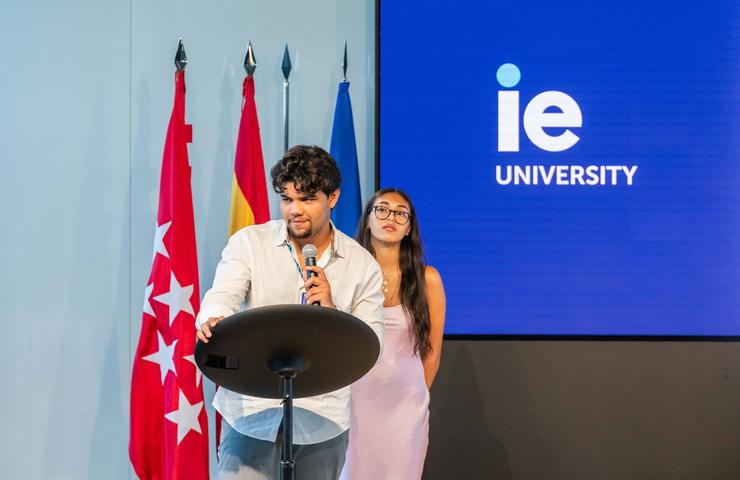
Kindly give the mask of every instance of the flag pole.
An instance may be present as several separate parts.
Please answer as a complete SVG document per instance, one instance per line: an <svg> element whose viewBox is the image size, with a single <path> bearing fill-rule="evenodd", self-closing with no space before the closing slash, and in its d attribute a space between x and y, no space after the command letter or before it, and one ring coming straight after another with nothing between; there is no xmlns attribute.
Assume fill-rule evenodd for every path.
<svg viewBox="0 0 740 480"><path fill-rule="evenodd" d="M284 123L284 151L288 151L289 145L289 77L292 67L287 43L286 42L282 63L282 71L284 76L283 91L284 107L283 111Z"/></svg>
<svg viewBox="0 0 740 480"><path fill-rule="evenodd" d="M144 304L141 313L141 328L131 371L129 434L129 458L137 479L168 479L182 476L180 472L187 472L187 478L193 480L207 480L209 470L208 443L208 420L204 402L202 380L192 353L195 346L195 323L200 307L200 293L190 165L187 146L192 140L192 125L185 123L185 69L188 62L182 38L179 38L175 59L174 97L162 155L154 247L149 278L146 283Z"/></svg>
<svg viewBox="0 0 740 480"><path fill-rule="evenodd" d="M268 222L270 215L268 202L260 133L255 98L255 79L254 75L257 65L253 47L249 41L243 64L246 74L242 83L241 112L234 158L234 175L232 179L232 192L229 229L229 237L246 226Z"/></svg>

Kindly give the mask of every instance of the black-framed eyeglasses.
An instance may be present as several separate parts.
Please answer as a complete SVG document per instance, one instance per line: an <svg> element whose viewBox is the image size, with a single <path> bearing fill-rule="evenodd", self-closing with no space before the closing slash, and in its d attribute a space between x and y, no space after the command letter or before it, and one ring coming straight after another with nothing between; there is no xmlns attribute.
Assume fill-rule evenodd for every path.
<svg viewBox="0 0 740 480"><path fill-rule="evenodd" d="M374 213L377 219L381 220L385 220L389 218L393 213L393 218L394 222L400 225L404 225L408 223L411 217L410 213L406 211L400 210L393 210L383 205L374 205L373 207Z"/></svg>

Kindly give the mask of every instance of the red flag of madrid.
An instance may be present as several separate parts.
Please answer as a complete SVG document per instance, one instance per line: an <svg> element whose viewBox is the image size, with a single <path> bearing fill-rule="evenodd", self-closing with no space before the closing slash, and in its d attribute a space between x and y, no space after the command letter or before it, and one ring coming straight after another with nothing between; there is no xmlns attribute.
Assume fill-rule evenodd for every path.
<svg viewBox="0 0 740 480"><path fill-rule="evenodd" d="M151 273L145 291L141 332L133 366L131 389L130 439L129 452L132 465L141 480L208 479L208 436L201 375L196 367L193 354L196 339L195 318L199 309L199 288L191 182L191 170L188 159L187 146L192 136L192 125L185 125L185 71L177 71L175 79L175 98L165 143L160 182L159 202Z"/></svg>

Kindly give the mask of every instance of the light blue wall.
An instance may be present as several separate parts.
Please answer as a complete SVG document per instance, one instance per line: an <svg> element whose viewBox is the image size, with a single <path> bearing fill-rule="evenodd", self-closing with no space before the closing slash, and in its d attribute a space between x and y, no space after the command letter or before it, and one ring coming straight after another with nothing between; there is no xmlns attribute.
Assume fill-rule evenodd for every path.
<svg viewBox="0 0 740 480"><path fill-rule="evenodd" d="M282 78L279 65L286 40L295 66L291 78L291 143L311 143L328 147L343 44L347 40L363 198L370 196L373 187L374 3L335 0L263 2L230 0L221 2L63 1L33 2L0 2L0 200L3 216L0 250L0 312L5 340L0 348L0 374L4 382L0 399L0 479L40 479L125 478L130 474L127 452L130 365L138 339L143 293L150 265L162 147L173 98L173 58L178 36L183 36L190 63L187 69L187 120L194 125L194 139L190 147L202 293L209 286L227 231L231 171L239 116L244 50L251 39L258 62L255 78L266 171L282 154ZM277 216L277 197L271 194L272 213ZM212 386L206 386L206 397L212 398Z"/></svg>
<svg viewBox="0 0 740 480"><path fill-rule="evenodd" d="M127 475L127 427L129 360L130 178L129 103L129 5L100 0L71 2L0 2L0 139L0 203L2 210L0 309L4 332L0 355L2 394L0 398L0 479L38 479L111 478L111 472ZM105 58L118 58L116 66Z"/></svg>

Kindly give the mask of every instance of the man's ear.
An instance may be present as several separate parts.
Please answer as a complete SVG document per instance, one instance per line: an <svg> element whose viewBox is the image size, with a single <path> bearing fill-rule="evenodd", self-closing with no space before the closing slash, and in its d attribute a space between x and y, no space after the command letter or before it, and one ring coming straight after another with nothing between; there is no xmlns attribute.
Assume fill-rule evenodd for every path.
<svg viewBox="0 0 740 480"><path fill-rule="evenodd" d="M340 194L340 190L339 188L332 192L328 197L330 209L334 208L339 198Z"/></svg>

